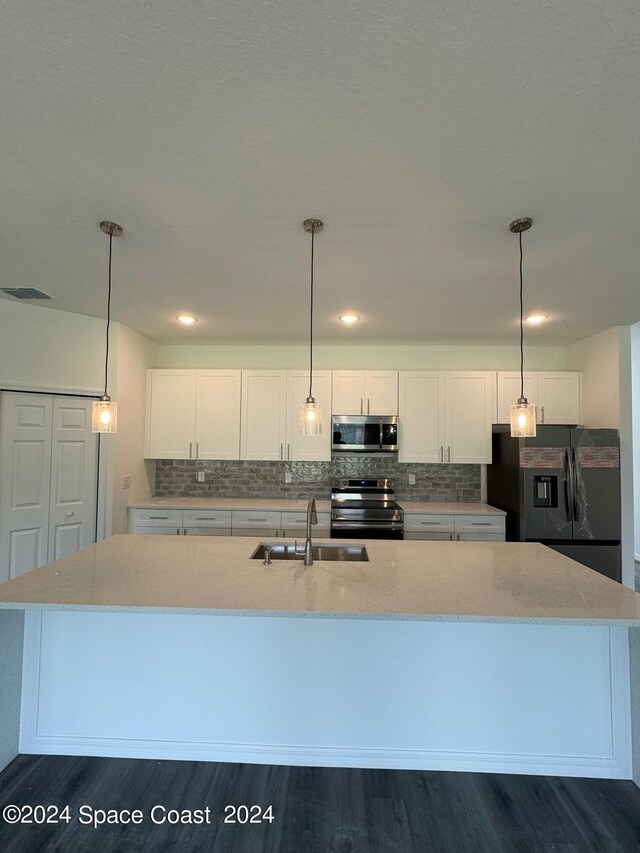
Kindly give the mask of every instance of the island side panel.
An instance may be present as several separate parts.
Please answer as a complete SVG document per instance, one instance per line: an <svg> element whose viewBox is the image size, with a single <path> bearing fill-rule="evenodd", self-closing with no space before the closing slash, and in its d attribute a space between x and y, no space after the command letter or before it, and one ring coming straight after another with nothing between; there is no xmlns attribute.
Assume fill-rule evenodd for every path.
<svg viewBox="0 0 640 853"><path fill-rule="evenodd" d="M16 756L19 750L20 717L21 705L23 650L24 626L24 612L20 610L0 610L0 770L7 766Z"/></svg>
<svg viewBox="0 0 640 853"><path fill-rule="evenodd" d="M28 622L21 752L78 754L314 765L469 770L631 778L631 755L627 631L598 626L421 622L395 620L150 614L45 611L31 638Z"/></svg>
<svg viewBox="0 0 640 853"><path fill-rule="evenodd" d="M631 711L633 753L633 779L636 785L640 788L640 628L629 628L630 656Z"/></svg>

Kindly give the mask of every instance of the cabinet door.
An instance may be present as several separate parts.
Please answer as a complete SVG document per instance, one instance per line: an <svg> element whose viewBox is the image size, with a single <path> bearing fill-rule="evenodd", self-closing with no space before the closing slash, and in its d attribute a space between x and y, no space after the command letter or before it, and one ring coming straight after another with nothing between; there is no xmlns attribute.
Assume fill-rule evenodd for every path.
<svg viewBox="0 0 640 853"><path fill-rule="evenodd" d="M240 459L241 374L241 370L197 370L196 443L194 457L201 459Z"/></svg>
<svg viewBox="0 0 640 853"><path fill-rule="evenodd" d="M443 461L444 429L444 381L442 373L410 372L401 371L399 375L399 462L435 463Z"/></svg>
<svg viewBox="0 0 640 853"><path fill-rule="evenodd" d="M510 406L516 403L521 391L520 372L497 372L497 413L495 423L510 423ZM534 372L524 372L524 395L530 403L538 406L538 374ZM539 407L537 412L538 422L540 422L540 412Z"/></svg>
<svg viewBox="0 0 640 853"><path fill-rule="evenodd" d="M582 420L581 415L581 374L577 372L538 373L538 422L548 424L580 424Z"/></svg>
<svg viewBox="0 0 640 853"><path fill-rule="evenodd" d="M368 371L365 375L365 387L364 414L379 415L398 415L398 371Z"/></svg>
<svg viewBox="0 0 640 853"><path fill-rule="evenodd" d="M285 459L297 461L330 461L331 457L331 371L322 371L314 372L313 385L313 395L321 409L322 419L322 434L312 436L302 435L300 429L300 405L304 404L309 392L309 373L304 371L287 371L287 417Z"/></svg>
<svg viewBox="0 0 640 853"><path fill-rule="evenodd" d="M148 371L146 458L159 459L186 459L193 458L195 453L195 432L197 379L195 370L180 370L159 369Z"/></svg>
<svg viewBox="0 0 640 853"><path fill-rule="evenodd" d="M242 374L241 441L241 459L264 460L280 460L284 459L285 443L286 398L286 371L277 371L244 370Z"/></svg>
<svg viewBox="0 0 640 853"><path fill-rule="evenodd" d="M478 464L491 462L492 444L492 422L495 405L495 372L457 372L445 375L445 461L453 463L467 463Z"/></svg>
<svg viewBox="0 0 640 853"><path fill-rule="evenodd" d="M333 371L332 413L338 415L358 415L366 413L365 388L365 371Z"/></svg>

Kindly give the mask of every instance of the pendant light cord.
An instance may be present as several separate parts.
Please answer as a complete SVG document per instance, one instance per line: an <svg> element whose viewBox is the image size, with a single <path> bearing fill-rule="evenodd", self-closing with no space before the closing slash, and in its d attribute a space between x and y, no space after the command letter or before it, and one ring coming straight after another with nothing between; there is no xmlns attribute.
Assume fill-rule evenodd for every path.
<svg viewBox="0 0 640 853"><path fill-rule="evenodd" d="M310 292L310 350L309 361L310 365L309 386L309 397L312 397L313 358L313 322L314 300L314 248L315 226L312 226L311 231L311 259Z"/></svg>
<svg viewBox="0 0 640 853"><path fill-rule="evenodd" d="M113 231L109 235L109 250L108 273L108 289L107 312L106 339L105 366L104 396L107 397L108 373L109 347L109 336L111 316L111 300L112 278L111 270L112 268L112 253Z"/></svg>
<svg viewBox="0 0 640 853"><path fill-rule="evenodd" d="M522 233L520 230L519 235L520 263L519 269L520 277L520 288L519 292L520 304L520 363L521 385L521 392L520 397L524 398L524 373L523 368L524 364L523 347L523 260L522 237Z"/></svg>

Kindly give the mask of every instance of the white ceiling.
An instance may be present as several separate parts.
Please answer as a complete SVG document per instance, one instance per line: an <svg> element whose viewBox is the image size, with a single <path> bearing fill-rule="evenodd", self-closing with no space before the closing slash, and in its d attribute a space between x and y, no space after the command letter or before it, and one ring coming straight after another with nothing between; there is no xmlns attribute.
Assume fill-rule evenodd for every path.
<svg viewBox="0 0 640 853"><path fill-rule="evenodd" d="M155 0L58 0L0 0L0 182L0 286L35 286L58 297L49 307L105 316L107 244L97 225L105 217L121 223L127 233L114 244L114 317L160 342L304 342L307 333L309 238L300 225L308 215L325 219L326 229L317 239L317 337L319 342L514 343L517 338L517 238L506 229L511 218L532 215L535 228L524 235L526 308L548 311L554 321L527 333L528 342L562 345L608 327L640 320L640 6L631 0L540 0L536 4L503 0L369 0L360 3L341 0ZM183 308L194 311L202 321L188 330L171 320ZM334 319L347 308L363 315L362 324L348 330Z"/></svg>

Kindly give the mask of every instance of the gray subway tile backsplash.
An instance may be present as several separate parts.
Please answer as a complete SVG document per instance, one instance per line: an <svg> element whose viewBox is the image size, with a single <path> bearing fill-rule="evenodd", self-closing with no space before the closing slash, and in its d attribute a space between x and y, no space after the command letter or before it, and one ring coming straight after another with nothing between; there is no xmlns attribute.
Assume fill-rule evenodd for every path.
<svg viewBox="0 0 640 853"><path fill-rule="evenodd" d="M155 494L159 497L208 497L305 499L311 497L329 499L333 480L351 478L386 478L394 483L398 499L419 501L474 502L481 499L481 474L479 465L399 463L395 460L378 457L362 457L346 455L328 462L311 462L184 460L156 460ZM196 482L197 472L205 472L205 483ZM415 474L416 485L408 485L409 473ZM290 473L292 483L285 483L285 473Z"/></svg>

